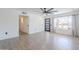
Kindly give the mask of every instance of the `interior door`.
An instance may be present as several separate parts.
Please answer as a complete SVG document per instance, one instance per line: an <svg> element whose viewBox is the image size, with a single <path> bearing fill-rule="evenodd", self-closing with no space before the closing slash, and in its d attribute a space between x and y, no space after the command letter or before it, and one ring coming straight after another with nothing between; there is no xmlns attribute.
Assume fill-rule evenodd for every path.
<svg viewBox="0 0 79 59"><path fill-rule="evenodd" d="M45 21L45 31L49 31L50 33L50 18L46 18Z"/></svg>

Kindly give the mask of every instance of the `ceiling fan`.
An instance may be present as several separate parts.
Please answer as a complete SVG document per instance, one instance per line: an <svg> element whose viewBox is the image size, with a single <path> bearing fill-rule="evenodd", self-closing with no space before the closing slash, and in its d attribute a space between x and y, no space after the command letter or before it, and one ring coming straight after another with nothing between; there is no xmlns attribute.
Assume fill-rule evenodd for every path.
<svg viewBox="0 0 79 59"><path fill-rule="evenodd" d="M58 11L54 11L53 9L55 8L49 8L51 9L45 8L40 8L43 14L47 15Z"/></svg>

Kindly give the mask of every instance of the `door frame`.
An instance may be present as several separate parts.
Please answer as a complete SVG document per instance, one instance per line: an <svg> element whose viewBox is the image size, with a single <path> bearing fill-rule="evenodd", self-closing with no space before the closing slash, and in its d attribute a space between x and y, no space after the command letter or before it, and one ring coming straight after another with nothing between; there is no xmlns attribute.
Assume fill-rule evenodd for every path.
<svg viewBox="0 0 79 59"><path fill-rule="evenodd" d="M45 18L45 31L51 32L49 31L51 31L50 26L50 20L52 19L48 18ZM47 28L46 24L46 20L48 20L48 24L49 26L48 29L50 30L47 30L46 26Z"/></svg>

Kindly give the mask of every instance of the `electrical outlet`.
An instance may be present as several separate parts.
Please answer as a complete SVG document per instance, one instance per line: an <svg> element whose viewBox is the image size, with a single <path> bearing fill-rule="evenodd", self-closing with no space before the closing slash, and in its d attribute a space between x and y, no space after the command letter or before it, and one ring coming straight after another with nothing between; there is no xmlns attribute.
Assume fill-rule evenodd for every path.
<svg viewBox="0 0 79 59"><path fill-rule="evenodd" d="M5 32L6 36L8 33L9 32Z"/></svg>

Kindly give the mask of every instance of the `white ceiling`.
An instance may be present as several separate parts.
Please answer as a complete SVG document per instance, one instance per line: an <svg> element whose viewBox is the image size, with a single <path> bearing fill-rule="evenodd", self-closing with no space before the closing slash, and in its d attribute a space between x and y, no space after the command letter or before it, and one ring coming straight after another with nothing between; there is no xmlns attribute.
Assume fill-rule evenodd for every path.
<svg viewBox="0 0 79 59"><path fill-rule="evenodd" d="M69 12L74 11L78 11L79 9L79 8L54 8L53 11L59 11L57 12L51 13L54 14L59 14ZM34 13L41 14L42 12L40 8L16 8L16 10L23 12L27 12ZM47 9L49 9L48 7Z"/></svg>

